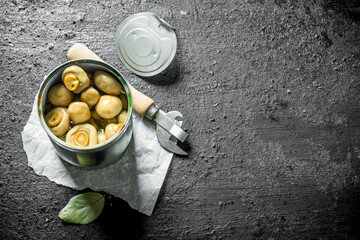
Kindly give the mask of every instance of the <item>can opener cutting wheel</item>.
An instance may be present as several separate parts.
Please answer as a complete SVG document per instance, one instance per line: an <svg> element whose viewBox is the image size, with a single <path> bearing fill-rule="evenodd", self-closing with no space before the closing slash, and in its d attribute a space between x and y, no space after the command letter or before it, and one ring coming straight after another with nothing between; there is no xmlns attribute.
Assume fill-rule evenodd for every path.
<svg viewBox="0 0 360 240"><path fill-rule="evenodd" d="M177 111L173 111L166 113L157 107L152 99L135 89L132 85L128 83L132 96L133 104L133 108L141 117L145 117L156 122L157 124L157 128L156 132L158 140L162 147L168 151L180 155L189 155L176 144L178 140L183 142L187 139L188 135L181 127L181 122L176 121L175 118L182 117L181 113ZM91 59L100 61L105 62L92 51L84 45L80 43L75 43L68 51L67 56L69 60L84 59Z"/></svg>

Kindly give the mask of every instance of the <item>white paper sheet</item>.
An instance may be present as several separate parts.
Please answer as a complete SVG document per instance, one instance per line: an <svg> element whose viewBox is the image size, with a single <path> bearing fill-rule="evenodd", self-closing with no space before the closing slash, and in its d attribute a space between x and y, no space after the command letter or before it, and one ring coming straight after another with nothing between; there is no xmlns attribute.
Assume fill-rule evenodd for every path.
<svg viewBox="0 0 360 240"><path fill-rule="evenodd" d="M28 165L33 168L36 174L45 176L50 180L62 185L78 190L89 188L95 191L102 191L107 192L128 202L131 207L149 216L152 214L155 204L173 155L162 148L157 139L155 130L156 125L149 120L140 118L136 113L133 113L133 139L128 148L124 157L114 164L106 168L95 170L84 170L71 166L60 159L57 155L53 146L46 133L41 126L38 119L36 101L33 106L32 112L26 125L22 133L23 146L28 158Z"/></svg>

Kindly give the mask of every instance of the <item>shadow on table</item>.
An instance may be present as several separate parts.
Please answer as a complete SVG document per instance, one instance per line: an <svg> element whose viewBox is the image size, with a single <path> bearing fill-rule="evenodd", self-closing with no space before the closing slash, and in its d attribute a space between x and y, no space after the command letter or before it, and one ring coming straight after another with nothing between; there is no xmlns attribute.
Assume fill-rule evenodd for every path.
<svg viewBox="0 0 360 240"><path fill-rule="evenodd" d="M176 55L171 63L165 70L158 74L154 76L149 77L145 77L139 76L141 78L145 81L155 85L169 85L173 84L179 80L180 76L180 66L178 62L178 56Z"/></svg>
<svg viewBox="0 0 360 240"><path fill-rule="evenodd" d="M106 199L106 203L103 211L98 220L96 221L99 228L103 230L102 235L108 239L137 239L142 237L144 231L143 228L143 221L147 216L133 209L123 200L115 197L109 198L111 199Z"/></svg>
<svg viewBox="0 0 360 240"><path fill-rule="evenodd" d="M360 6L360 2L357 0L347 0L343 1L335 0L324 0L322 4L325 10L332 10L342 14L347 17L348 17L352 20L358 24L360 23L360 12L359 8Z"/></svg>
<svg viewBox="0 0 360 240"><path fill-rule="evenodd" d="M349 186L339 191L337 196L335 208L335 212L337 217L336 222L336 228L339 234L343 234L343 236L348 236L349 238L354 237L353 239L359 239L360 233L359 223L360 221L360 208L359 204L360 195L360 191L359 187Z"/></svg>

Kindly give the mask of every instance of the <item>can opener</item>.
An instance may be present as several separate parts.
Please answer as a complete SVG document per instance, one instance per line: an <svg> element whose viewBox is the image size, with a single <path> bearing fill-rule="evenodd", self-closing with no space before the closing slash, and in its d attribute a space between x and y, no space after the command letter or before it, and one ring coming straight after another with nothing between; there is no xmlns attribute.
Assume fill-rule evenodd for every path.
<svg viewBox="0 0 360 240"><path fill-rule="evenodd" d="M133 104L133 108L141 117L145 117L156 122L157 124L157 128L156 132L158 140L162 147L168 151L180 155L188 155L188 153L186 152L177 145L177 140L183 142L187 139L188 135L181 127L181 122L176 121L176 117L182 117L181 113L177 111L172 111L167 113L163 111L156 106L151 98L147 96L135 89L132 85L128 83L132 96ZM83 44L79 43L75 43L68 51L67 56L69 60L84 59L91 59L100 61L104 62L101 58Z"/></svg>

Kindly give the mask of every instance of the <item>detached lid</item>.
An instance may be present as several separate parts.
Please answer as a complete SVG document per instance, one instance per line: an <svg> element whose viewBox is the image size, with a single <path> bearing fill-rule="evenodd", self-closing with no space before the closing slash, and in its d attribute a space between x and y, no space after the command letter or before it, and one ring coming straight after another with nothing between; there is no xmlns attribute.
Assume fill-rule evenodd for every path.
<svg viewBox="0 0 360 240"><path fill-rule="evenodd" d="M146 77L153 76L165 70L170 64L174 57L176 52L177 42L176 36L173 27L157 16L155 14L146 12L134 14L126 18L119 26L116 33L115 40L116 48L119 56L124 65L135 74Z"/></svg>

